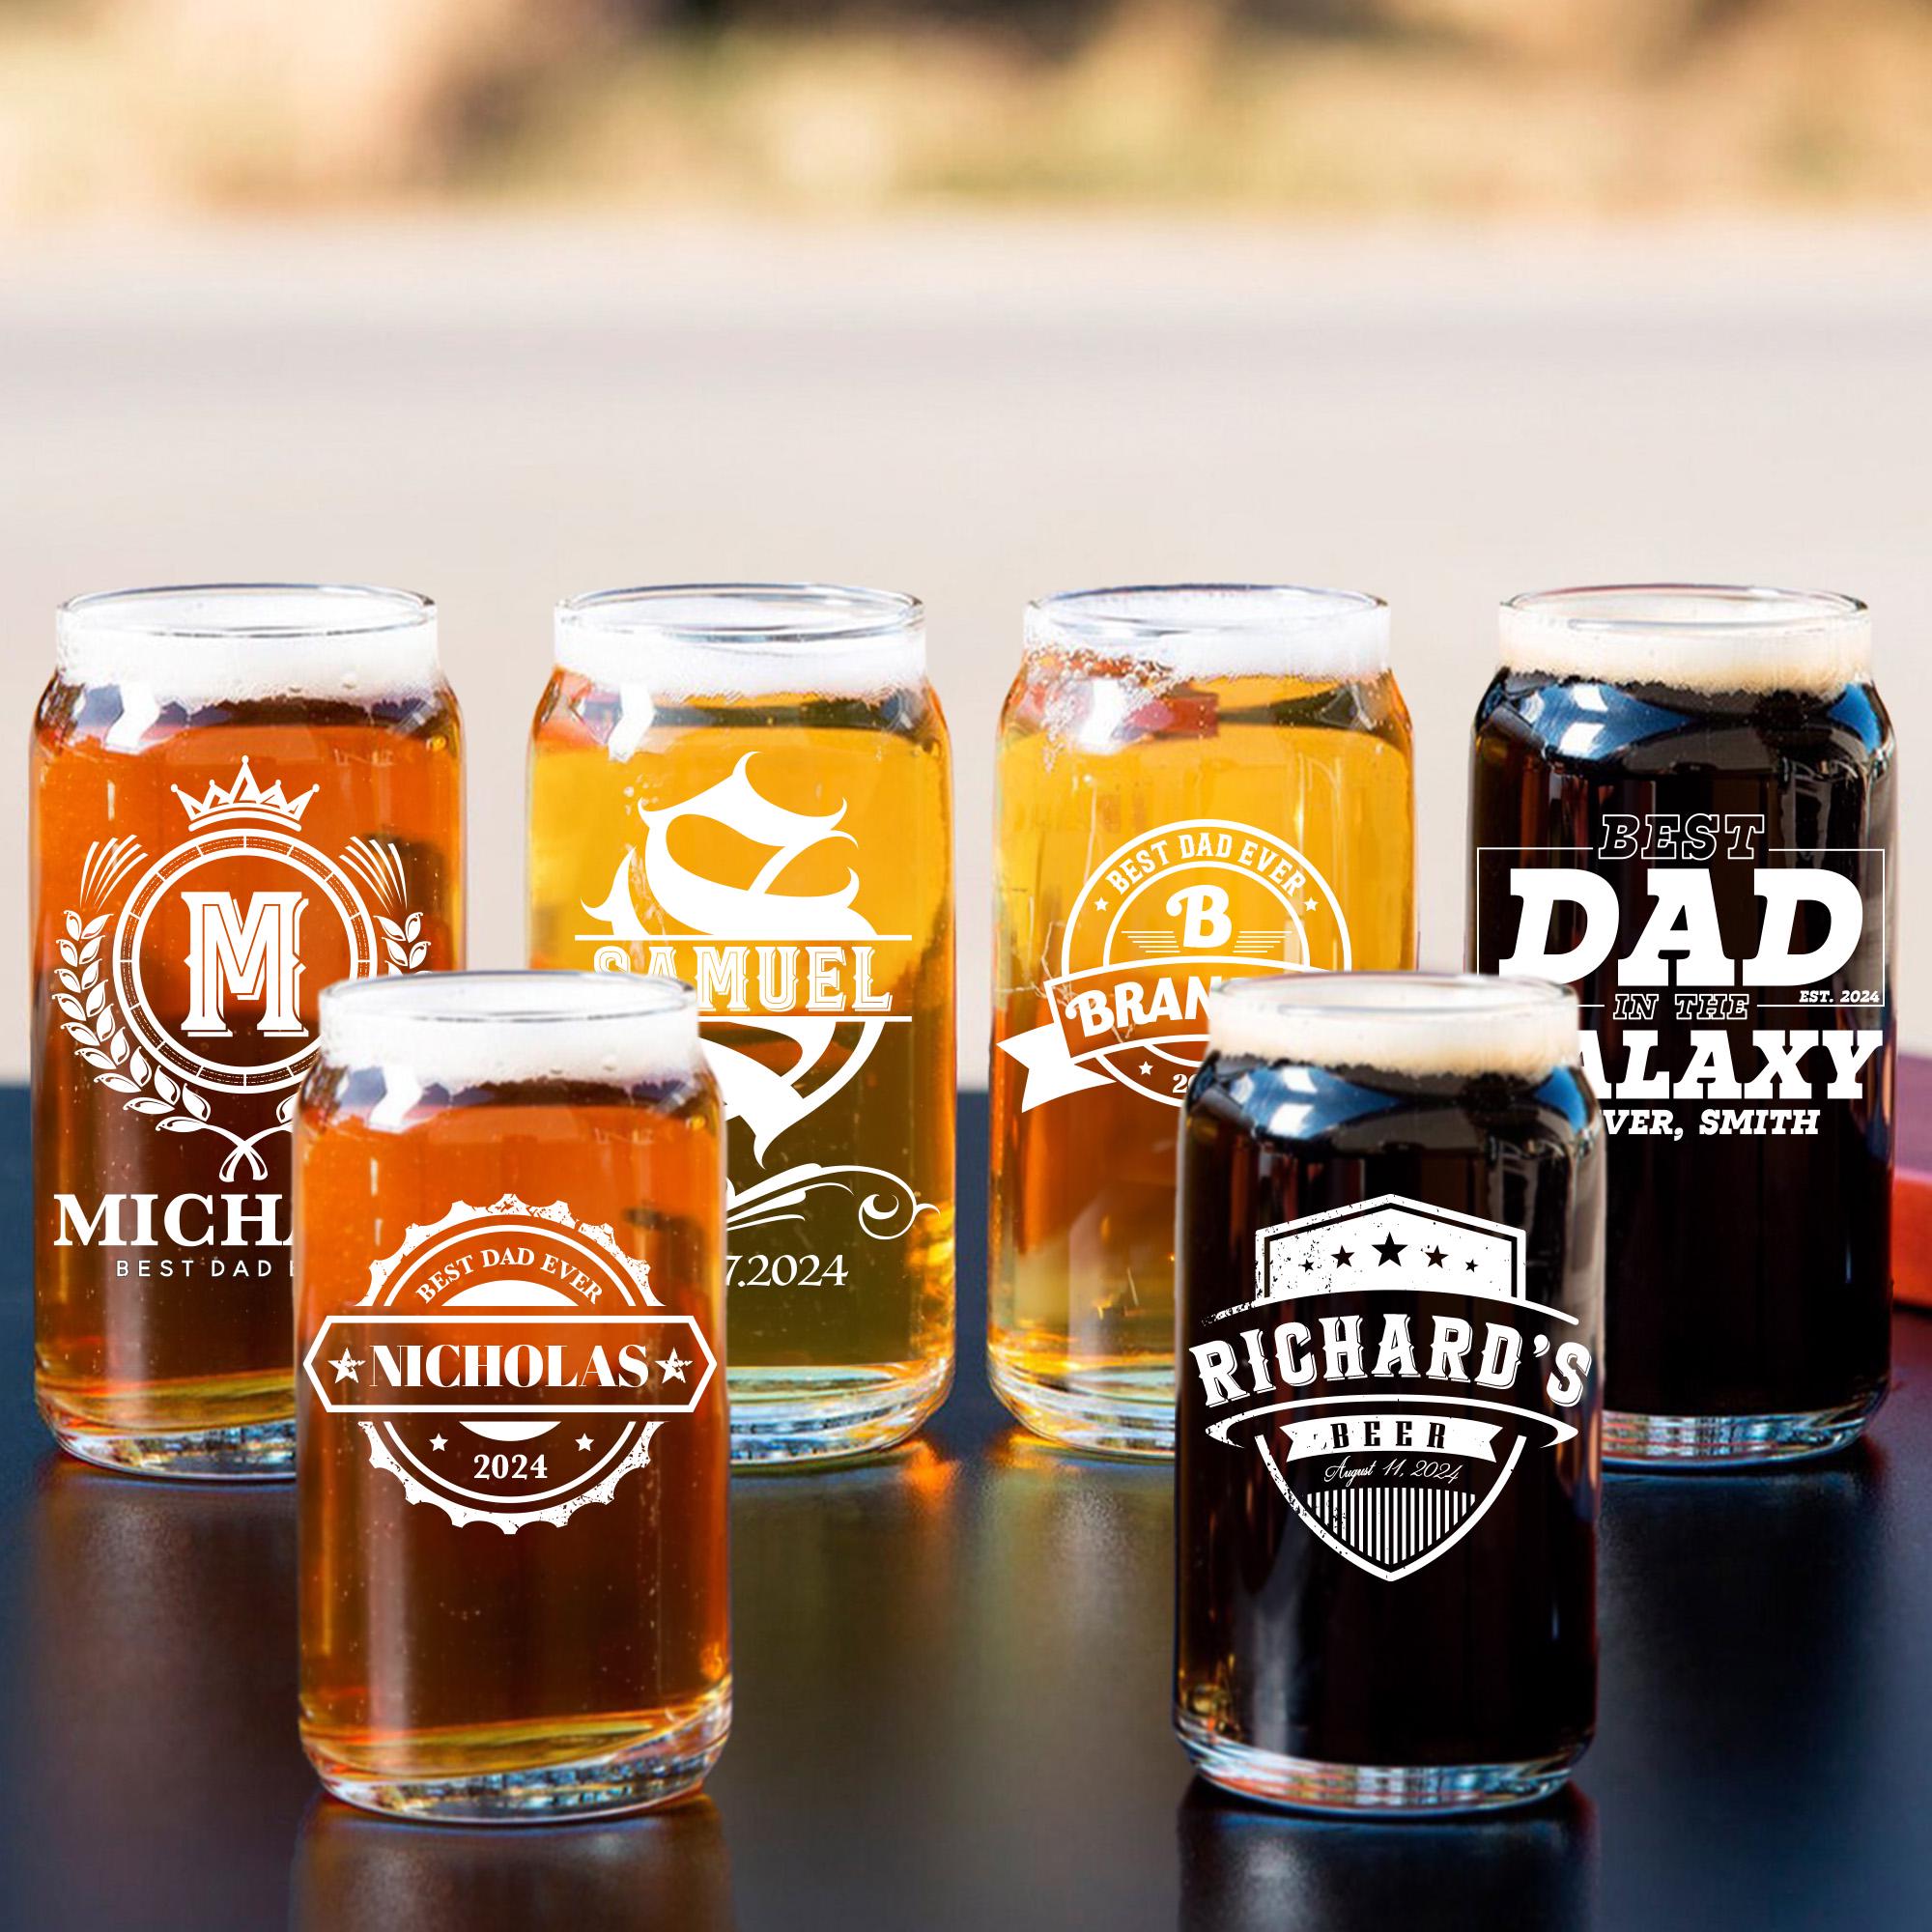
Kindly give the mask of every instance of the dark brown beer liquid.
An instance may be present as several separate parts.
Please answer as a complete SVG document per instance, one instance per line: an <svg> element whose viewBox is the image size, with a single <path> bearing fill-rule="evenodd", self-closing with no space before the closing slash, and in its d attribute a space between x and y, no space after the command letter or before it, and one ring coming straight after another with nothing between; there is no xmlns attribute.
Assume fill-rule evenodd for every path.
<svg viewBox="0 0 1932 1932"><path fill-rule="evenodd" d="M1177 1708L1180 1722L1251 1750L1321 1765L1404 1767L1517 1765L1574 1755L1593 1733L1595 1705L1595 1476L1601 1378L1591 1368L1572 1406L1552 1406L1536 1340L1553 1335L1598 1354L1601 1179L1593 1117L1577 1069L1559 1069L1538 1084L1494 1074L1472 1078L1331 1072L1210 1057L1196 1079L1182 1142L1178 1462L1179 1590ZM1368 1361L1383 1313L1406 1312L1419 1352L1435 1316L1467 1321L1480 1340L1499 1304L1441 1287L1482 1231L1444 1232L1440 1266L1414 1241L1383 1261L1345 1226L1333 1240L1351 1260L1327 1293L1241 1309L1257 1295L1257 1231L1386 1197L1521 1231L1523 1366L1511 1386L1445 1385L1401 1374L1338 1382L1321 1374L1303 1387L1278 1386L1243 1399L1298 1405L1218 1438L1194 1346L1256 1323L1267 1334L1290 1313L1321 1331L1320 1316L1361 1317ZM1446 1413L1445 1394L1465 1421L1499 1424L1492 1463L1475 1457L1458 1479L1484 1508L1461 1535L1395 1577L1375 1574L1325 1540L1283 1491L1290 1423L1368 1412ZM1351 1460L1339 1456L1313 1464L1309 1509L1324 1510L1321 1486ZM1488 1494L1513 1435L1524 1438L1516 1463Z"/></svg>
<svg viewBox="0 0 1932 1932"><path fill-rule="evenodd" d="M1494 972L1516 948L1521 907L1509 889L1511 867L1588 867L1614 888L1620 920L1611 958L1575 983L1612 1090L1601 1094L1608 1133L1606 1407L1629 1415L1691 1417L1800 1415L1875 1406L1888 1379L1893 1026L1885 944L1893 889L1886 871L1895 834L1892 739L1887 715L1871 687L1855 683L1836 696L1692 693L1505 673L1492 684L1477 715L1472 780L1471 963ZM1745 976L1767 920L1754 870L1828 868L1853 883L1865 910L1856 950L1827 980L1800 985L1749 984ZM1763 1067L1756 1029L1875 1030L1883 1039L1859 1070L1851 1098L1828 1095L1833 1066L1821 1045L1802 1057L1806 1094L1729 1096L1627 1094L1634 1034L1656 1035L1641 1071L1679 1080L1691 1065L1698 1035L1720 1034L1740 1086ZM1691 867L1709 878L1739 1017L1720 1018L1679 967L1668 986L1632 986L1625 968L1652 912L1651 868ZM1802 905L1791 943L1801 951L1827 938L1821 909ZM1559 907L1551 946L1575 944L1580 919ZM1651 853L1618 856L1634 830ZM1657 995L1649 1012L1619 994Z"/></svg>

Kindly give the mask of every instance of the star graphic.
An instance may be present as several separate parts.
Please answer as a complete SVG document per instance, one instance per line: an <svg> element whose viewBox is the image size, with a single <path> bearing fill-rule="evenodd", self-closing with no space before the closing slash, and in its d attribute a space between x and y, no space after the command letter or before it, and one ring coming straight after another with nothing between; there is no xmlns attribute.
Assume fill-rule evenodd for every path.
<svg viewBox="0 0 1932 1932"><path fill-rule="evenodd" d="M1139 1072L1143 1075L1147 1075L1151 1074L1152 1070L1150 1063L1142 1062L1139 1065Z"/></svg>
<svg viewBox="0 0 1932 1932"><path fill-rule="evenodd" d="M356 1380L358 1368L363 1365L361 1360L354 1357L345 1345L343 1354L327 1365L335 1369L335 1378L338 1383L346 1379Z"/></svg>
<svg viewBox="0 0 1932 1932"><path fill-rule="evenodd" d="M1312 1255L1304 1258L1302 1264L1303 1271L1311 1271L1315 1265L1315 1261Z"/></svg>
<svg viewBox="0 0 1932 1932"><path fill-rule="evenodd" d="M1305 909L1311 911L1317 910L1319 906L1317 898L1311 897L1305 901Z"/></svg>
<svg viewBox="0 0 1932 1932"><path fill-rule="evenodd" d="M576 1442L577 1448L581 1451L589 1451L592 1446L591 1439L585 1435L580 1435Z"/></svg>
<svg viewBox="0 0 1932 1932"><path fill-rule="evenodd" d="M1095 899L1094 903L1096 910L1104 911L1108 909L1108 902L1104 899Z"/></svg>
<svg viewBox="0 0 1932 1932"><path fill-rule="evenodd" d="M1339 1247L1333 1253L1332 1258L1338 1266L1348 1266L1351 1261L1351 1251Z"/></svg>
<svg viewBox="0 0 1932 1932"><path fill-rule="evenodd" d="M683 1383L685 1378L685 1371L691 1364L681 1359L674 1349L670 1354L661 1359L661 1376L666 1380L676 1380Z"/></svg>
<svg viewBox="0 0 1932 1932"><path fill-rule="evenodd" d="M1433 1267L1441 1267L1446 1260L1444 1252L1437 1247L1432 1247L1425 1251L1429 1265Z"/></svg>
<svg viewBox="0 0 1932 1932"><path fill-rule="evenodd" d="M433 1451L442 1451L446 1446L446 1439L442 1435L439 1434L432 1437L430 1445Z"/></svg>
<svg viewBox="0 0 1932 1932"><path fill-rule="evenodd" d="M1475 1259L1471 1259L1466 1262L1465 1265L1466 1271L1475 1271L1479 1265Z"/></svg>
<svg viewBox="0 0 1932 1932"><path fill-rule="evenodd" d="M1394 1264L1399 1264L1401 1255L1405 1250L1405 1244L1397 1243L1390 1234L1380 1242L1374 1245L1379 1258L1378 1265Z"/></svg>

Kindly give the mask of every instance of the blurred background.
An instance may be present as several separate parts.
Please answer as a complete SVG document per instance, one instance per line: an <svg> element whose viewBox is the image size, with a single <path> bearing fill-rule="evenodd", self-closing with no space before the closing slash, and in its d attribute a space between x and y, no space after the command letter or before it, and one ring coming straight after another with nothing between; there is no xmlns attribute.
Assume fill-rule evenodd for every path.
<svg viewBox="0 0 1932 1932"><path fill-rule="evenodd" d="M128 583L229 576L374 579L429 590L442 606L444 655L469 719L472 961L520 960L523 736L548 669L551 603L588 586L711 576L828 577L919 591L958 753L962 1072L984 1080L992 735L1028 596L1083 583L1194 577L1331 582L1386 594L1418 737L1424 962L1461 956L1465 736L1492 660L1494 603L1514 588L1679 575L1846 588L1876 607L1880 678L1904 740L1903 1036L1932 1048L1932 968L1918 969L1918 719L1932 710L1926 453L1932 446L1932 0L0 0L0 700L17 723L3 902L24 907L24 737L62 596ZM0 962L1 1076L25 1072L25 944Z"/></svg>

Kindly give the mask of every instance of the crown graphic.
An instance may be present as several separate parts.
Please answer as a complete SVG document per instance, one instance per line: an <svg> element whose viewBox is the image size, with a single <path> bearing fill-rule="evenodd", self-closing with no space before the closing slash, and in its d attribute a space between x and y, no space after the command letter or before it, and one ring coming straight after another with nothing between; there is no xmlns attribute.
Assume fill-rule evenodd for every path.
<svg viewBox="0 0 1932 1932"><path fill-rule="evenodd" d="M298 830L302 813L321 786L316 785L293 801L286 797L280 780L265 790L257 783L245 755L234 782L224 788L211 781L204 798L197 800L177 786L171 787L181 800L190 825L203 826L245 818L270 820Z"/></svg>

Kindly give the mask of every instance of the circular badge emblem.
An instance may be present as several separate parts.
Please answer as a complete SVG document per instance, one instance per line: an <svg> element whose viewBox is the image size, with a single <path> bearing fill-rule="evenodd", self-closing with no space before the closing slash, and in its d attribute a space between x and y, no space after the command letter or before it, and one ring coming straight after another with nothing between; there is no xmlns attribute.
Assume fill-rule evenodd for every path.
<svg viewBox="0 0 1932 1932"><path fill-rule="evenodd" d="M354 1418L367 1438L373 1463L397 1478L411 1502L440 1506L456 1523L490 1522L509 1533L531 1521L562 1523L584 1504L609 1501L623 1476L648 1463L651 1440L666 1417L693 1412L718 1372L716 1355L694 1317L665 1312L650 1290L648 1264L620 1251L609 1226L581 1226L562 1204L536 1209L508 1195L485 1209L458 1203L433 1227L413 1227L400 1251L373 1266L371 1292L359 1307L326 1318L304 1357L304 1372L327 1412Z"/></svg>
<svg viewBox="0 0 1932 1932"><path fill-rule="evenodd" d="M63 916L50 991L56 1021L95 1083L160 1132L211 1134L228 1145L219 1179L269 1177L265 1144L293 1131L297 1089L314 1060L317 1041L309 1019L317 990L338 980L417 972L432 963L433 939L422 909L411 904L410 866L401 847L384 838L355 835L330 859L301 837L303 817L322 787L314 785L291 799L280 777L264 787L245 755L227 783L211 779L199 797L173 786L188 825L185 838L155 859L134 833L93 841L82 862L73 902Z"/></svg>
<svg viewBox="0 0 1932 1932"><path fill-rule="evenodd" d="M253 828L209 831L181 844L156 861L132 886L114 928L111 968L114 1000L137 1044L180 1080L228 1092L272 1092L298 1086L314 1057L316 1041L300 1015L301 989L372 975L382 967L374 923L359 891L343 867L293 835ZM162 1011L182 1016L172 1024L162 1021Z"/></svg>
<svg viewBox="0 0 1932 1932"><path fill-rule="evenodd" d="M1230 978L1351 965L1348 924L1334 891L1317 868L1288 842L1237 822L1204 818L1166 823L1123 843L1096 865L1068 912L1058 979L1048 988L1070 1056L1152 1099L1177 1107L1207 1047L1206 996L1213 985Z"/></svg>

